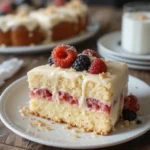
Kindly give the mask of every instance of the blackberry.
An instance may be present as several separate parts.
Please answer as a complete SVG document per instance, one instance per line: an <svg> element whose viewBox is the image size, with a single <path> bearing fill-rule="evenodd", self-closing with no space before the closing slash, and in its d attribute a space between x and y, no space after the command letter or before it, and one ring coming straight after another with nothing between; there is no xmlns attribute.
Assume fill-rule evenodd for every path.
<svg viewBox="0 0 150 150"><path fill-rule="evenodd" d="M91 64L89 57L86 55L79 55L74 62L72 66L76 71L79 71L88 70L88 69Z"/></svg>
<svg viewBox="0 0 150 150"><path fill-rule="evenodd" d="M124 109L123 112L123 119L126 120L131 121L135 120L137 116L136 112L132 111L128 109Z"/></svg>
<svg viewBox="0 0 150 150"><path fill-rule="evenodd" d="M31 0L16 0L15 2L17 6L19 6L25 4L32 6L33 5L33 1Z"/></svg>
<svg viewBox="0 0 150 150"><path fill-rule="evenodd" d="M16 10L17 6L18 5L14 2L10 3L12 9L15 10Z"/></svg>
<svg viewBox="0 0 150 150"><path fill-rule="evenodd" d="M48 60L49 65L52 66L50 65L54 64L52 56L50 56Z"/></svg>
<svg viewBox="0 0 150 150"><path fill-rule="evenodd" d="M142 121L138 120L137 119L136 124L142 124Z"/></svg>

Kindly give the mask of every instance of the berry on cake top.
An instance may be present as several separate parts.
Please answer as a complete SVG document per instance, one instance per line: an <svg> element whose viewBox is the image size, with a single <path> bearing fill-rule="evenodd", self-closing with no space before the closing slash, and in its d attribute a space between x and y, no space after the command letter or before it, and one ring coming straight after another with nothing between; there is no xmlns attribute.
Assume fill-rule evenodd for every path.
<svg viewBox="0 0 150 150"><path fill-rule="evenodd" d="M83 50L83 52L79 54L77 54L77 52L75 48L73 46L65 45L61 44L63 45L59 45L53 49L52 54L49 58L48 62L50 66L54 64L56 67L67 68L72 68L77 71L85 71L92 74L98 74L107 72L107 66L105 62L102 58L100 58L97 52L93 50L89 49Z"/></svg>

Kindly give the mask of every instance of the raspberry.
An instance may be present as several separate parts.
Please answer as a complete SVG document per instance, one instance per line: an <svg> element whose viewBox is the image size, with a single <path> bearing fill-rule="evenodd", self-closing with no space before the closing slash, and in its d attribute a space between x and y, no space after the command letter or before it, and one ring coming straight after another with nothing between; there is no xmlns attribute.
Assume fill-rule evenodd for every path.
<svg viewBox="0 0 150 150"><path fill-rule="evenodd" d="M66 5L65 4L66 0L54 0L55 5L59 7L60 6Z"/></svg>
<svg viewBox="0 0 150 150"><path fill-rule="evenodd" d="M98 74L104 72L108 71L107 70L107 67L105 63L102 59L98 58L97 58L94 60L93 61L88 71L89 73L94 74Z"/></svg>
<svg viewBox="0 0 150 150"><path fill-rule="evenodd" d="M5 13L8 14L6 13L10 13L14 10L12 9L10 4L6 2L7 3L2 3L0 6L0 11Z"/></svg>
<svg viewBox="0 0 150 150"><path fill-rule="evenodd" d="M49 65L52 66L50 65L54 64L52 56L50 56L48 60Z"/></svg>
<svg viewBox="0 0 150 150"><path fill-rule="evenodd" d="M85 49L87 50L82 51L82 55L83 54L90 56L96 57L99 58L99 56L97 52L93 50L89 49Z"/></svg>
<svg viewBox="0 0 150 150"><path fill-rule="evenodd" d="M77 56L76 49L70 46L66 45L60 45L55 48L54 49L52 53L52 57L54 62L56 66L58 66L62 68L67 68L71 67Z"/></svg>
<svg viewBox="0 0 150 150"><path fill-rule="evenodd" d="M137 117L137 116L136 112L132 111L128 109L125 109L124 108L123 112L122 116L123 114L123 119L126 120L132 121L136 119Z"/></svg>
<svg viewBox="0 0 150 150"><path fill-rule="evenodd" d="M88 69L91 63L89 57L85 55L79 55L73 64L74 65L72 67L77 71L89 70Z"/></svg>
<svg viewBox="0 0 150 150"><path fill-rule="evenodd" d="M140 105L139 105L137 97L133 95L128 95L130 96L125 97L124 102L124 108L127 109L131 110L136 112L139 111L140 107Z"/></svg>

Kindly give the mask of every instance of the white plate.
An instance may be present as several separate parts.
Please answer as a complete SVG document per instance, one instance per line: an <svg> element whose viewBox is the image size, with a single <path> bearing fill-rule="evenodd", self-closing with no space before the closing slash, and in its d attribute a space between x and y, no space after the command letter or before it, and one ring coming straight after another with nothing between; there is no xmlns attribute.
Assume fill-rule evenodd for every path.
<svg viewBox="0 0 150 150"><path fill-rule="evenodd" d="M142 65L138 64L128 63L128 62L123 60L123 59L116 57L113 56L115 55L111 55L101 51L102 52L99 51L101 56L104 58L106 58L113 61L118 61L127 63L129 68L143 70L150 70L150 65Z"/></svg>
<svg viewBox="0 0 150 150"><path fill-rule="evenodd" d="M99 29L100 25L98 21L94 19L91 19L91 20L87 28L86 32L84 32L80 34L69 39L63 40L58 42L54 42L49 44L42 45L28 46L12 47L12 46L3 48L1 47L0 46L0 50L1 55L2 53L7 54L18 54L33 53L49 51L49 50L58 45L63 43L64 44L69 44L69 45L78 43L87 39L93 36Z"/></svg>
<svg viewBox="0 0 150 150"><path fill-rule="evenodd" d="M35 128L32 128L29 124L29 119L31 116L27 119L23 120L18 110L19 106L23 107L29 100L29 91L26 77L24 77L11 84L3 93L1 97L0 106L0 116L3 123L11 130L17 134L29 140L42 144L50 146L60 147L65 148L79 149L88 148L86 149L94 148L98 148L111 146L123 143L135 138L147 132L150 128L150 108L149 110L150 102L150 88L147 84L140 80L131 76L129 78L129 93L135 94L139 98L141 106L140 115L139 119L142 120L142 124L123 129L119 127L116 127L116 131L112 132L109 136L96 136L92 133L77 133L81 137L75 140L71 135L73 131L64 129L65 124L56 124L50 125L54 130L48 131L41 130L39 133ZM50 124L50 121L44 119L40 119L42 120Z"/></svg>
<svg viewBox="0 0 150 150"><path fill-rule="evenodd" d="M150 66L150 61L134 60L128 59L121 57L119 57L115 55L109 54L102 49L99 49L99 54L102 55L102 54L106 56L108 55L110 57L119 61L120 61L131 64L136 65L141 65Z"/></svg>
<svg viewBox="0 0 150 150"><path fill-rule="evenodd" d="M103 50L107 53L112 55L116 55L116 56L128 59L137 60L141 60L150 61L150 55L141 55L131 54L126 52L122 49L121 45L118 45L118 42L121 41L121 32L115 32L107 34L100 38L97 42L98 48Z"/></svg>

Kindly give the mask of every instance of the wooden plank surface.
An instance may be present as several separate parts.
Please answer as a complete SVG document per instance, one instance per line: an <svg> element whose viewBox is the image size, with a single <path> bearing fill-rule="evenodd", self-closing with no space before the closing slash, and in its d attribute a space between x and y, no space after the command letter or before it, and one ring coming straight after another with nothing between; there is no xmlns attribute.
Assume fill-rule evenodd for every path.
<svg viewBox="0 0 150 150"><path fill-rule="evenodd" d="M106 33L112 32L113 31L120 30L121 26L121 14L122 14L121 10L117 10L111 7L91 7L90 10L90 14L99 21L100 21L101 25L101 29L95 36L90 39L80 43L76 45L76 48L80 51L86 48L89 48L96 49L96 42L99 37ZM22 150L26 149L35 150L50 150L48 149L55 150L62 150L61 148L57 148L44 146L27 140L13 133L3 125L3 124L0 120L0 150ZM26 55L0 55L0 63L4 60L14 57L14 56L24 60L25 63L23 68L15 75L10 79L6 81L5 85L4 86L0 88L0 93L10 84L15 80L27 74L25 73L34 67L47 63L47 60L50 54L49 52L47 53L42 54ZM138 138L127 143L116 146L102 149L104 150L125 150L129 149L138 150L150 150L150 131ZM134 76L139 78L146 82L150 85L150 71L142 71L131 69L129 69L129 73Z"/></svg>

